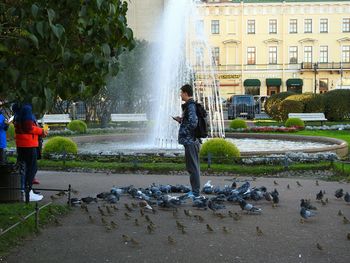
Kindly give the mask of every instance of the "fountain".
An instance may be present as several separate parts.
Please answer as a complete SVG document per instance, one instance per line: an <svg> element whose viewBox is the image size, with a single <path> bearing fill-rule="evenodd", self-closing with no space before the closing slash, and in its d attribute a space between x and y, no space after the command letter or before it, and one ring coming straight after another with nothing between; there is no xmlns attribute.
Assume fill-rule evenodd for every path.
<svg viewBox="0 0 350 263"><path fill-rule="evenodd" d="M181 116L181 108L180 87L187 83L191 84L194 88L194 99L201 103L208 112L208 122L210 126L209 132L211 137L224 137L223 113L221 104L219 101L220 96L212 59L210 47L203 31L198 28L198 21L200 21L196 6L197 1L181 0L167 0L161 25L159 30L156 48L154 52L155 56L160 57L158 65L158 71L152 81L154 88L154 94L157 94L157 101L154 105L153 113L155 124L151 137L151 144L154 144L156 148L165 149L175 149L179 147L177 140L178 125L170 116ZM199 80L193 65L193 58L197 59L196 67L202 73ZM204 58L209 62L207 66L204 66ZM193 56L193 51L197 52L196 56Z"/></svg>

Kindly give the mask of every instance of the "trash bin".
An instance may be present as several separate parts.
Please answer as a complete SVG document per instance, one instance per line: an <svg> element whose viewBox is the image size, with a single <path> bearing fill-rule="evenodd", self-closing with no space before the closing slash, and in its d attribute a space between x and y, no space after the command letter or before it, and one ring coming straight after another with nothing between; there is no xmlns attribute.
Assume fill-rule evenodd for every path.
<svg viewBox="0 0 350 263"><path fill-rule="evenodd" d="M19 188L21 187L20 176L15 165L16 164L9 163L5 163L7 164L0 164L0 203L9 202L15 202L22 201L22 195L21 190L3 189L1 188Z"/></svg>

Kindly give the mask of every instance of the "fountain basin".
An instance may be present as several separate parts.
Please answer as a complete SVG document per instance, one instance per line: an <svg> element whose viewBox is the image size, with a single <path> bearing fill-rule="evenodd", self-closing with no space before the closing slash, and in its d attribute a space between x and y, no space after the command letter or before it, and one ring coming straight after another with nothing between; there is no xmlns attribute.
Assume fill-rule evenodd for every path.
<svg viewBox="0 0 350 263"><path fill-rule="evenodd" d="M232 133L227 133L226 138L233 141L240 150L242 156L263 156L273 154L284 154L287 152L302 152L307 153L330 152L336 153L340 157L345 157L348 153L348 145L345 141L327 137L278 134ZM150 144L145 144L148 138L145 134L111 134L107 135L101 135L87 136L71 137L78 145L79 153L104 154L138 154L140 153L155 154L160 152L165 153L174 153L183 154L184 151L182 145L175 149L159 149Z"/></svg>

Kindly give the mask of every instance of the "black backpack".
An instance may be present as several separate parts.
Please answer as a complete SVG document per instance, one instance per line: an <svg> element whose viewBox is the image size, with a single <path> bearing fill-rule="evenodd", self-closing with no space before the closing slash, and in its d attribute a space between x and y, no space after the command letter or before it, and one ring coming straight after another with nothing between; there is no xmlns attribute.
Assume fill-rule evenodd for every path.
<svg viewBox="0 0 350 263"><path fill-rule="evenodd" d="M207 138L208 136L208 130L207 117L207 113L203 106L200 103L196 102L195 102L197 118L198 118L198 122L197 126L195 130L195 137L200 139L201 138Z"/></svg>

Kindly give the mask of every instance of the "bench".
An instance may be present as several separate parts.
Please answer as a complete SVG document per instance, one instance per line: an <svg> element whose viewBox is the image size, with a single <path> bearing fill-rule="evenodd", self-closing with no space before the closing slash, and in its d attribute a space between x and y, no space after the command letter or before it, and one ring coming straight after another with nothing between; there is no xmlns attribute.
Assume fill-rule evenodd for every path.
<svg viewBox="0 0 350 263"><path fill-rule="evenodd" d="M45 114L42 119L38 120L39 123L48 124L66 124L71 122L71 117L70 119L69 114Z"/></svg>
<svg viewBox="0 0 350 263"><path fill-rule="evenodd" d="M111 114L111 121L114 122L137 122L148 121L147 117L145 113L140 113L142 114Z"/></svg>
<svg viewBox="0 0 350 263"><path fill-rule="evenodd" d="M289 113L288 116L288 118L298 118L306 122L313 121L320 121L322 126L323 124L323 122L328 120L325 117L324 113Z"/></svg>

